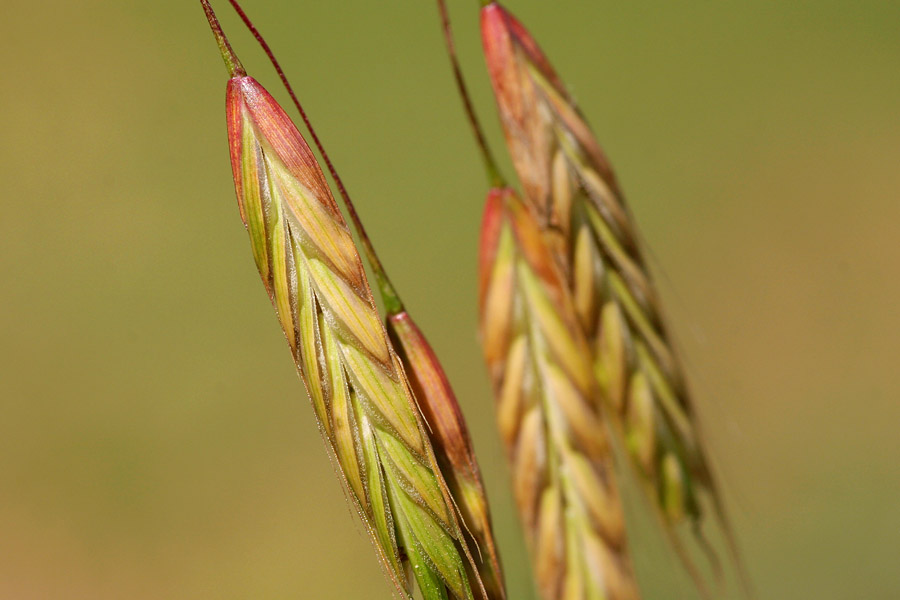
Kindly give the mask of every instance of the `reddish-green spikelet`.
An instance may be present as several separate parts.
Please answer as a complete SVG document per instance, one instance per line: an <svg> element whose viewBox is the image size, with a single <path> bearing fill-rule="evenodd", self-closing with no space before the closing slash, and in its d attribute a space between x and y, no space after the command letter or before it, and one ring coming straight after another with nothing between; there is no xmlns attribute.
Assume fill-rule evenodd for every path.
<svg viewBox="0 0 900 600"><path fill-rule="evenodd" d="M241 216L250 237L253 256L288 342L298 370L311 399L321 431L338 465L348 494L358 511L388 574L404 598L412 597L405 567L410 566L423 596L426 600L475 599L466 571L466 554L452 502L438 468L401 364L390 344L378 314L356 248L316 160L294 124L264 88L245 73L224 38L206 1L201 0L232 75L226 90L227 127L234 179Z"/></svg>
<svg viewBox="0 0 900 600"><path fill-rule="evenodd" d="M469 551L475 556L482 582L490 600L504 600L506 596L498 550L494 539L488 502L474 449L464 417L448 378L427 339L406 310L402 309L388 315L387 324L389 335L402 361L416 398L428 425L428 430L438 463L461 515L461 519L471 542Z"/></svg>
<svg viewBox="0 0 900 600"><path fill-rule="evenodd" d="M510 189L494 189L489 193L482 228L480 256L480 311L482 343L493 386L500 431L512 466L516 500L528 541L538 583L544 600L634 600L639 596L627 549L624 518L601 408L594 400L596 384L590 365L588 344L579 326L569 292L533 215Z"/></svg>
<svg viewBox="0 0 900 600"><path fill-rule="evenodd" d="M399 546L415 567L415 573L430 571L430 586L440 586L442 580L457 598L473 597L464 573L464 562L453 542L460 534L438 476L401 367L383 332L355 247L319 169L295 128L271 97L251 77L233 78L228 86L228 120L236 188L256 261L314 406L322 430L336 456L351 493L377 541L379 551L396 583L403 582Z"/></svg>
<svg viewBox="0 0 900 600"><path fill-rule="evenodd" d="M675 352L666 332L656 294L641 254L633 222L611 168L596 139L544 54L523 26L499 4L492 3L482 9L482 31L485 54L508 147L532 209L540 216L544 239L552 246L558 263L566 275L582 330L592 342L595 370L602 397L615 414L634 463L646 483L651 501L697 584L704 587L674 535L674 526L688 516L698 526L705 516L697 492L706 491L734 550L692 413L691 404ZM707 550L705 541L695 526L700 544ZM711 554L714 565L719 561Z"/></svg>

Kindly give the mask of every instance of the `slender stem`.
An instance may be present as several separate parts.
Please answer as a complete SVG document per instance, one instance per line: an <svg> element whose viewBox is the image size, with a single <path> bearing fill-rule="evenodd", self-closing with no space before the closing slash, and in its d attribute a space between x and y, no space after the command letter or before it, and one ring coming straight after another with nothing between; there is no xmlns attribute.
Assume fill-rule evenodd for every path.
<svg viewBox="0 0 900 600"><path fill-rule="evenodd" d="M221 27L219 22L212 8L207 0L200 0L202 6L227 68L231 77L241 76L245 76L246 72L231 46Z"/></svg>
<svg viewBox="0 0 900 600"><path fill-rule="evenodd" d="M450 59L458 92L462 100L467 117L483 159L484 165L490 184L495 187L505 187L506 183L499 170L476 114L459 62L456 52L450 19L445 0L437 0L447 52ZM487 6L490 2L483 0L481 6Z"/></svg>
<svg viewBox="0 0 900 600"><path fill-rule="evenodd" d="M323 159L338 189L361 241L366 255L374 274L388 315L393 315L404 311L404 306L390 280L375 250L350 197L340 177L278 61L264 38L246 14L237 0L229 0L232 6L261 47L271 62L291 98Z"/></svg>

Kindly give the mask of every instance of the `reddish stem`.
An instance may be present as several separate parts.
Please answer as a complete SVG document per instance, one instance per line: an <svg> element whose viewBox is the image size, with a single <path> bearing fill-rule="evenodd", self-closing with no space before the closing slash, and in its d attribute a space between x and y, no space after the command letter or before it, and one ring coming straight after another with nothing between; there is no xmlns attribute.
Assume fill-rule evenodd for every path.
<svg viewBox="0 0 900 600"><path fill-rule="evenodd" d="M455 47L450 19L445 0L437 0L445 43L459 94L462 100L467 117L483 159L488 178L492 186L505 188L506 184L497 166L474 108L459 62ZM487 6L491 2L482 2L482 6Z"/></svg>

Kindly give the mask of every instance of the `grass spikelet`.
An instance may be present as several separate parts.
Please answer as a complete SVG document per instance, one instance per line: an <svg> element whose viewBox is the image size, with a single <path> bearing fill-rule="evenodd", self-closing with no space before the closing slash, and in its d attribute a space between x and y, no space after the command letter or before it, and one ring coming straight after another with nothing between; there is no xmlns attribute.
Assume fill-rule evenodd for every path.
<svg viewBox="0 0 900 600"><path fill-rule="evenodd" d="M236 0L228 0L266 53L307 127L333 178L357 232L375 277L385 309L388 335L399 356L426 423L427 432L440 471L444 478L464 528L466 544L459 546L469 559L467 563L471 588L483 590L489 600L504 600L506 595L499 554L493 534L487 497L466 423L449 381L435 353L399 297L382 264L344 184L272 50Z"/></svg>
<svg viewBox="0 0 900 600"><path fill-rule="evenodd" d="M528 201L540 219L540 227L568 281L581 329L592 342L595 372L602 398L612 410L635 468L647 486L648 497L687 568L702 591L705 586L676 536L677 525L690 519L699 549L707 553L714 568L719 562L718 553L708 546L699 527L711 513L719 520L738 573L744 577L733 539L703 450L688 391L673 346L667 334L657 296L640 251L636 230L613 172L591 130L538 45L521 24L495 1L482 8L482 35L488 67L508 147Z"/></svg>
<svg viewBox="0 0 900 600"><path fill-rule="evenodd" d="M547 600L635 600L639 595L628 553L623 513L601 407L594 402L596 383L591 370L588 343L580 329L568 288L530 210L511 190L494 188L489 193L483 221L480 256L480 296L481 337L497 404L498 423L513 471L516 500L530 548L541 596Z"/></svg>
<svg viewBox="0 0 900 600"><path fill-rule="evenodd" d="M206 0L201 0L231 76L226 93L228 137L237 198L255 261L313 405L321 432L337 461L348 494L360 515L388 574L403 597L412 598L406 566L410 566L425 600L475 599L466 569L465 553L459 547L462 537L451 498L442 479L401 363L388 340L352 238L319 167L303 137L279 105L258 82L248 76L230 48Z"/></svg>
<svg viewBox="0 0 900 600"><path fill-rule="evenodd" d="M490 186L482 224L479 260L479 299L481 340L493 387L499 428L513 472L513 484L521 521L525 530L537 582L544 600L636 600L639 596L625 537L624 518L601 406L592 401L597 384L592 374L588 344L578 324L572 297L533 212L504 182L479 123L457 58L446 1L437 0L446 47L459 93L482 157Z"/></svg>

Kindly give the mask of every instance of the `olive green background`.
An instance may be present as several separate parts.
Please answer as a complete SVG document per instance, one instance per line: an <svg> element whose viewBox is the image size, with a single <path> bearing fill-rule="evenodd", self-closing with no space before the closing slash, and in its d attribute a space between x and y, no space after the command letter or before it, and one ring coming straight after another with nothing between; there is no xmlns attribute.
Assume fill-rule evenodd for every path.
<svg viewBox="0 0 900 600"><path fill-rule="evenodd" d="M345 503L254 266L234 199L226 147L223 102L226 74L197 2L5 1L0 16L3 92L0 96L0 398L0 599L392 598L368 542ZM900 597L900 367L900 34L900 4L892 0L725 3L509 0L565 77L614 163L649 246L674 329L685 351L708 439L760 598L889 599ZM246 6L283 61L354 197L396 283L444 361L469 419L489 487L514 600L533 599L476 339L475 260L484 181L454 90L432 2L246 0ZM476 2L451 0L463 62L493 143L501 141L478 42ZM637 543L647 600L680 597L668 588L676 569L658 545ZM222 0L215 4L246 67L283 100L273 73Z"/></svg>

